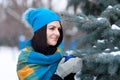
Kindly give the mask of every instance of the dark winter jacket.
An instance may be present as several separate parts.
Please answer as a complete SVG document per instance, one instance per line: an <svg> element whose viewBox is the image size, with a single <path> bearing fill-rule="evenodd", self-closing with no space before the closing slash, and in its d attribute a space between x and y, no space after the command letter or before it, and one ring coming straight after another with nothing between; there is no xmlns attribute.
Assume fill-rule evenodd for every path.
<svg viewBox="0 0 120 80"><path fill-rule="evenodd" d="M74 80L74 75L76 74L72 73L71 74L65 77L64 80ZM63 80L61 77L55 74L54 74L51 79L52 80Z"/></svg>

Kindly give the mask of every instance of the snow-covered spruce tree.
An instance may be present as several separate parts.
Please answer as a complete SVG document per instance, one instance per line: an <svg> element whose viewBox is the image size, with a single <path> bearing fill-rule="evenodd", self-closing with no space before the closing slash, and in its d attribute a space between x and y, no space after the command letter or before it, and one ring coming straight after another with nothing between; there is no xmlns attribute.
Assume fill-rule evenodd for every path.
<svg viewBox="0 0 120 80"><path fill-rule="evenodd" d="M77 43L76 48L74 51L77 55L83 59L83 67L81 73L76 76L77 78L78 76L79 80L120 80L120 4L117 5L113 6L109 6L102 12L100 16L96 18L97 17L91 16L86 16L85 14L81 13L77 16L69 15L70 16L66 15L63 17L67 17L66 20L75 22L78 29L84 33L84 35L81 35L79 36L75 39Z"/></svg>

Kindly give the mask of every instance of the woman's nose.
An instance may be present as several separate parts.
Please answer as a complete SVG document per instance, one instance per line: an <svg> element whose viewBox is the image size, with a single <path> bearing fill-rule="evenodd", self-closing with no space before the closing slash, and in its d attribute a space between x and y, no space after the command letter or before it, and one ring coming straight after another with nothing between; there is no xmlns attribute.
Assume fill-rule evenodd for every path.
<svg viewBox="0 0 120 80"><path fill-rule="evenodd" d="M56 31L55 29L55 34L58 35L60 35L60 33L58 29Z"/></svg>

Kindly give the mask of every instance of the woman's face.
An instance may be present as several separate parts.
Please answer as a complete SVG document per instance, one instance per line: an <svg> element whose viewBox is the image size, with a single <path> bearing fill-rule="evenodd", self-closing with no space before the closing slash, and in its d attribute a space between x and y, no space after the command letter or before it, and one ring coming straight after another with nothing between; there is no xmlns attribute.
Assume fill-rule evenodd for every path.
<svg viewBox="0 0 120 80"><path fill-rule="evenodd" d="M55 46L56 45L60 35L60 32L59 31L61 28L59 21L54 21L50 23L47 25L47 44L53 46Z"/></svg>

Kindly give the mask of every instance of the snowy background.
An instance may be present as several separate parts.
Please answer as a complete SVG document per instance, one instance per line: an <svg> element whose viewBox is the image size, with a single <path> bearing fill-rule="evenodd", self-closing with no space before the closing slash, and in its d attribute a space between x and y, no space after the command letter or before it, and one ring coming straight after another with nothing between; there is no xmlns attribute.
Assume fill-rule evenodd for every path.
<svg viewBox="0 0 120 80"><path fill-rule="evenodd" d="M16 65L18 56L20 52L18 48L17 47L13 47L1 46L0 49L0 79L3 80L18 80L16 72Z"/></svg>

